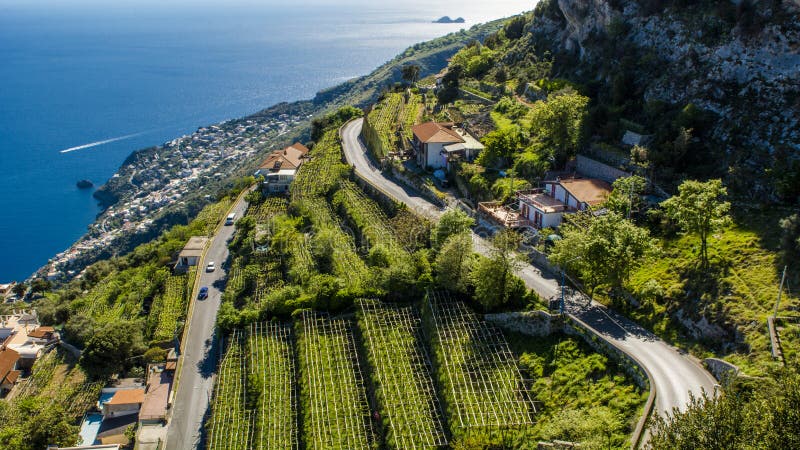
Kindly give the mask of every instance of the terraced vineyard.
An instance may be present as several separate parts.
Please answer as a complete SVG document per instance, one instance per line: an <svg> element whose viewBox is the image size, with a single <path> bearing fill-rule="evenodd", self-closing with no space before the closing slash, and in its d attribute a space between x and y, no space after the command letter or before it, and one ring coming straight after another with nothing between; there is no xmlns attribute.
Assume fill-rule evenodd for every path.
<svg viewBox="0 0 800 450"><path fill-rule="evenodd" d="M360 304L361 314L359 325L365 338L372 374L381 408L381 416L385 424L387 446L396 449L437 448L447 444L441 406L433 383L431 367L422 332L422 322L414 307L391 307L377 302L361 300Z"/></svg>
<svg viewBox="0 0 800 450"><path fill-rule="evenodd" d="M308 198L298 202L298 206L302 213L310 218L315 232L315 245L319 248L323 258L330 264L331 272L347 282L350 287L360 287L368 277L368 270L363 260L359 257L355 247L353 236L344 232L337 217L331 209L330 204L323 198L317 197L315 198Z"/></svg>
<svg viewBox="0 0 800 450"><path fill-rule="evenodd" d="M237 450L250 448L252 433L252 412L245 407L245 375L247 371L241 333L235 330L228 339L229 345L221 362L218 372L216 385L211 405L211 417L208 424L208 439L207 449L212 450Z"/></svg>
<svg viewBox="0 0 800 450"><path fill-rule="evenodd" d="M500 331L481 320L462 302L457 301L444 292L430 292L426 304L429 335L435 356L436 369L441 382L451 430L454 436L468 435L473 431L488 433L511 429L521 429L533 425L534 408L527 391L525 382L505 338Z"/></svg>
<svg viewBox="0 0 800 450"><path fill-rule="evenodd" d="M275 215L285 212L288 206L288 201L285 197L277 196L269 196L262 202L256 205L249 206L245 216L253 216L258 224L265 224Z"/></svg>
<svg viewBox="0 0 800 450"><path fill-rule="evenodd" d="M396 142L395 131L397 128L398 115L403 107L403 94L399 93L390 93L379 103L373 109L366 118L368 125L375 133L379 142L376 149L376 157L386 157L388 153L396 149Z"/></svg>
<svg viewBox="0 0 800 450"><path fill-rule="evenodd" d="M332 190L348 169L348 166L342 163L342 157L338 134L336 130L330 130L314 146L310 153L310 160L304 163L298 171L290 189L292 201L324 195Z"/></svg>
<svg viewBox="0 0 800 450"><path fill-rule="evenodd" d="M174 338L177 327L178 321L184 317L186 311L187 289L187 283L189 278L185 275L172 275L166 280L165 291L157 300L159 308L157 315L157 324L152 338L157 341L166 341Z"/></svg>
<svg viewBox="0 0 800 450"><path fill-rule="evenodd" d="M412 139L413 137L412 127L415 125L420 114L420 110L423 105L421 95L416 94L412 94L404 106L401 112L399 121L402 128L403 136L408 139Z"/></svg>
<svg viewBox="0 0 800 450"><path fill-rule="evenodd" d="M412 126L417 122L422 104L421 95L411 94L407 102L405 101L406 93L388 93L383 100L375 105L365 119L362 132L368 147L375 158L380 159L386 157L391 152L396 152L401 146L398 141L397 130L401 131L404 138L412 138Z"/></svg>
<svg viewBox="0 0 800 450"><path fill-rule="evenodd" d="M304 404L304 446L309 449L366 449L377 448L376 437L372 428L371 417L351 325L348 321L306 312L302 316L302 322L299 326L299 358L301 370L301 385Z"/></svg>
<svg viewBox="0 0 800 450"><path fill-rule="evenodd" d="M250 326L248 335L249 361L248 367L252 376L259 380L262 389L261 398L255 413L254 434L250 448L261 450L291 450L299 448L299 437L297 419L298 408L296 386L296 376L293 340L293 331L290 325L271 323L257 323Z"/></svg>
<svg viewBox="0 0 800 450"><path fill-rule="evenodd" d="M376 202L366 196L360 188L348 180L343 180L340 184L340 188L334 196L334 206L340 206L353 223L359 228L368 246L383 245L390 249L404 253L406 253L395 237L393 229L387 216Z"/></svg>

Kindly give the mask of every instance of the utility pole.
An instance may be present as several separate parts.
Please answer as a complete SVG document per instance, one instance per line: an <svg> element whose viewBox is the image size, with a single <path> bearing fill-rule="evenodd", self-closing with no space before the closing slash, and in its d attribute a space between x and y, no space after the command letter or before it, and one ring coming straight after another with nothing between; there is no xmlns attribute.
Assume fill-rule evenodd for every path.
<svg viewBox="0 0 800 450"><path fill-rule="evenodd" d="M784 266L779 289L773 315L773 319L777 317L782 292L785 281L787 266Z"/></svg>

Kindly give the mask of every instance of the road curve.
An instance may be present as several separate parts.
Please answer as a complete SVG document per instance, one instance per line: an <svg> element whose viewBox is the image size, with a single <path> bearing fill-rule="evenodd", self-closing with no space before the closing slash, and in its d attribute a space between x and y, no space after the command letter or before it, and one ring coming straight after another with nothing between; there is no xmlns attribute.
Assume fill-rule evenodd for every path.
<svg viewBox="0 0 800 450"><path fill-rule="evenodd" d="M205 300L194 299L194 304L184 347L182 366L177 392L174 397L172 414L168 425L165 449L180 450L195 448L202 448L203 422L213 392L214 376L216 372L219 355L218 341L215 334L216 315L220 305L227 269L223 263L229 258L227 245L234 232L234 226L221 226L217 230L210 243L204 258L198 264L199 286L208 286L209 290L208 296ZM242 194L231 211L238 217L243 217L247 205ZM204 271L206 263L213 260L218 268L213 272Z"/></svg>
<svg viewBox="0 0 800 450"><path fill-rule="evenodd" d="M655 411L662 414L676 408L685 410L691 392L697 397L703 390L713 394L716 381L694 358L680 351L628 319L596 302L589 302L586 297L574 297L567 303L566 312L592 329L616 347L630 356L645 368L656 393ZM346 160L353 165L357 174L396 200L405 203L414 210L432 219L438 218L443 211L420 197L397 185L374 166L366 155L366 148L359 136L364 119L357 119L345 125L341 131L343 148ZM518 274L528 287L544 298L550 298L559 293L558 281L531 264L525 264ZM473 232L476 251L486 254L489 248L487 241Z"/></svg>

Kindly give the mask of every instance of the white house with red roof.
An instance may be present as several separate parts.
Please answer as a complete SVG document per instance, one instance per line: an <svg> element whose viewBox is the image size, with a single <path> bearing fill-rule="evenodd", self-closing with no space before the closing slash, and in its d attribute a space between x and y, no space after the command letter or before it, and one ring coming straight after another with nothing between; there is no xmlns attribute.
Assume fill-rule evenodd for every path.
<svg viewBox="0 0 800 450"><path fill-rule="evenodd" d="M434 169L445 168L449 170L451 162L457 159L472 161L483 150L484 146L464 128L460 128L451 123L426 122L413 127L413 144L417 159L417 164L422 167L426 167Z"/></svg>
<svg viewBox="0 0 800 450"><path fill-rule="evenodd" d="M283 149L274 151L268 155L254 175L264 177L263 187L265 191L272 192L283 192L288 191L290 183L293 181L297 171L306 159L309 149L301 143L295 143Z"/></svg>

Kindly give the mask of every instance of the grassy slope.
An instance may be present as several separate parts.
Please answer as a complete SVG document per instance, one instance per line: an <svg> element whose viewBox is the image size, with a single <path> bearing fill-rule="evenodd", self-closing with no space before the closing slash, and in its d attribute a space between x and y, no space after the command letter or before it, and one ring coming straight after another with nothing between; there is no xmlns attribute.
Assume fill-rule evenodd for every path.
<svg viewBox="0 0 800 450"><path fill-rule="evenodd" d="M710 274L698 270L699 241L695 236L685 235L668 238L663 241L663 254L644 265L632 275L632 284L635 288L650 279L656 280L667 292L664 299L632 312L633 317L651 326L657 333L701 355L722 357L738 365L749 375L763 375L767 368L776 364L771 358L766 323L767 316L772 314L779 286L782 267L777 252L778 229L777 221L788 213L779 209L752 209L737 216L733 226L713 236L709 241L711 265ZM696 318L701 314L729 331L729 337L740 342L737 347L720 345L712 340L700 341L687 334L682 326L665 312L673 313L682 307L690 311L690 315ZM787 360L795 357L800 344L796 328L788 327L782 335L783 345ZM800 307L800 300L795 292L785 290L779 314L792 314L788 309ZM798 285L798 275L789 278L789 288Z"/></svg>
<svg viewBox="0 0 800 450"><path fill-rule="evenodd" d="M630 378L625 375L615 363L603 355L596 353L578 338L560 334L536 338L507 332L512 351L517 357L526 377L533 380L532 391L538 410L537 423L534 428L535 439L546 440L554 439L580 441L585 448L619 448L624 446L638 417L638 413L648 394L638 389Z"/></svg>

